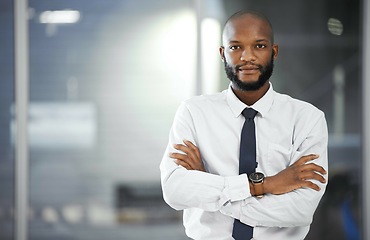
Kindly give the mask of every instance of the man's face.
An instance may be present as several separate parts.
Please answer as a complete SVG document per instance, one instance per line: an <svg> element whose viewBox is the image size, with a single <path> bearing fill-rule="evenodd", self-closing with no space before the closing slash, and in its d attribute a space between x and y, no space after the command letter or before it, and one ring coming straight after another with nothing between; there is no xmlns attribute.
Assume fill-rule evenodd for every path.
<svg viewBox="0 0 370 240"><path fill-rule="evenodd" d="M227 76L232 83L239 89L243 91L254 91L260 89L268 80L271 76L273 71L274 63L274 59L272 54L270 62L266 65L264 66L257 64L256 65L256 66L260 72L260 74L257 80L255 81L248 81L250 82L241 81L238 77L238 73L239 69L243 66L237 65L234 67L231 66L224 60L225 71Z"/></svg>
<svg viewBox="0 0 370 240"><path fill-rule="evenodd" d="M252 91L257 90L265 84L271 76L273 69L273 64L274 60L277 56L278 50L278 46L272 44L272 31L269 25L265 22L251 16L243 16L243 17L233 20L226 25L223 35L223 45L220 49L220 53L225 65L225 69L227 76L232 82L232 86L236 89L247 91Z"/></svg>

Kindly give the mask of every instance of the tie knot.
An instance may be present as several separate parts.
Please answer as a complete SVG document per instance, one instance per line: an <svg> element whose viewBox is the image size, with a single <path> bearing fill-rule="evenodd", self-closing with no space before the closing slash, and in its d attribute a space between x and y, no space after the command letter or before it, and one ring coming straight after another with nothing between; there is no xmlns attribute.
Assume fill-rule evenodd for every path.
<svg viewBox="0 0 370 240"><path fill-rule="evenodd" d="M253 119L257 113L257 111L252 108L245 108L242 113L245 118L248 119Z"/></svg>

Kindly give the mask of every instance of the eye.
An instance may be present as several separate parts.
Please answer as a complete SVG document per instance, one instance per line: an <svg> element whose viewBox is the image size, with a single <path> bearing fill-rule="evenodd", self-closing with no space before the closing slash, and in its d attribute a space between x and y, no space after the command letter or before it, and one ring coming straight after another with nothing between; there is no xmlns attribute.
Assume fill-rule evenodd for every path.
<svg viewBox="0 0 370 240"><path fill-rule="evenodd" d="M234 51L235 50L240 49L240 46L236 45L233 45L229 46L229 49Z"/></svg>
<svg viewBox="0 0 370 240"><path fill-rule="evenodd" d="M261 49L267 48L266 47L266 45L264 44L258 44L257 43L256 48Z"/></svg>

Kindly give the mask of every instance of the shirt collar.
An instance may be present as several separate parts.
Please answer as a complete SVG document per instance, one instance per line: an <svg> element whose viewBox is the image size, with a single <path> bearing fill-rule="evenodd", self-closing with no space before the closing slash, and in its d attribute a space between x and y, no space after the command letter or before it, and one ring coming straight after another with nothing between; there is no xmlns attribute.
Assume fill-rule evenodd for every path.
<svg viewBox="0 0 370 240"><path fill-rule="evenodd" d="M230 84L228 89L227 92L227 102L232 112L235 117L238 117L241 113L246 107L250 107L254 109L260 113L262 117L266 116L272 105L274 96L274 92L271 82L268 90L263 97L258 100L257 102L250 106L249 106L244 103L240 101L233 91Z"/></svg>

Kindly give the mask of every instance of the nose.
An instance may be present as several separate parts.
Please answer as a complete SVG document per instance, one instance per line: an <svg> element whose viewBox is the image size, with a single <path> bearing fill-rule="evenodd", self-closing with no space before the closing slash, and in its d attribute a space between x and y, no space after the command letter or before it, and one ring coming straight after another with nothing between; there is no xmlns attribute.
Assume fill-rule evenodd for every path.
<svg viewBox="0 0 370 240"><path fill-rule="evenodd" d="M242 53L240 59L242 61L250 61L252 62L256 60L256 58L254 53L252 49L246 48Z"/></svg>

